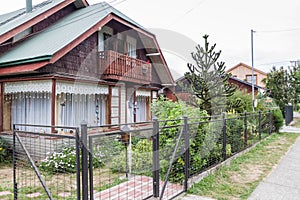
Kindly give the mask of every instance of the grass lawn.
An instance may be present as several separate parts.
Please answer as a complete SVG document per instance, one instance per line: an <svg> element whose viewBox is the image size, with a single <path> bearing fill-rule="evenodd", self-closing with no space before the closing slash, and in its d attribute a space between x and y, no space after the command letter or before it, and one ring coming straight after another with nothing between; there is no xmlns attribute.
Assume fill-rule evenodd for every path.
<svg viewBox="0 0 300 200"><path fill-rule="evenodd" d="M213 175L210 175L198 183L194 184L188 191L188 193L209 197L222 200L229 199L247 199L257 186L271 171L274 166L278 163L280 159L288 150L300 134L295 134L281 133L271 135L270 137L264 140L249 152L232 161L230 165L222 167Z"/></svg>

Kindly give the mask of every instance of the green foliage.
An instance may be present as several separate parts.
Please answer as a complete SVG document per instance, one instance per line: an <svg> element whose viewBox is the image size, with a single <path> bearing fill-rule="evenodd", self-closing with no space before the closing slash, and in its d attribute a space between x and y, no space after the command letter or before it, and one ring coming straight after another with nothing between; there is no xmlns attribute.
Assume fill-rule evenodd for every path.
<svg viewBox="0 0 300 200"><path fill-rule="evenodd" d="M216 44L209 46L208 35L203 36L205 42L204 46L196 45L196 52L192 52L192 57L195 61L197 65L188 64L189 72L185 73L185 76L190 83L192 88L193 94L199 98L199 106L201 110L206 110L210 115L215 114L221 114L221 113L226 105L226 98L233 95L233 94L236 89L236 87L228 82L230 75L225 72L225 62L217 62L222 51L216 52L215 50Z"/></svg>
<svg viewBox="0 0 300 200"><path fill-rule="evenodd" d="M130 168L132 169L131 173L136 174L151 175L152 171L152 143L150 140L146 139L141 139L135 144L137 145L132 145L131 156L131 162L132 160L131 166L126 166L126 161L128 165L129 152L125 149L121 152L117 156L113 157L110 167L110 168L114 173L125 172ZM128 155L127 160L126 159L126 154Z"/></svg>
<svg viewBox="0 0 300 200"><path fill-rule="evenodd" d="M298 109L296 109L298 103L300 103L300 64L289 69L289 81L291 89L292 95L291 93L292 98L292 102L295 107L296 110L300 110Z"/></svg>
<svg viewBox="0 0 300 200"><path fill-rule="evenodd" d="M77 166L76 159L76 149L73 147L65 147L60 151L62 152L55 152L46 157L43 161L40 162L39 167L41 170L46 172L50 174L63 173L75 173L76 171L76 164ZM99 167L103 166L103 163L98 159L94 159L93 162L93 166L95 167ZM81 159L81 154L80 157Z"/></svg>
<svg viewBox="0 0 300 200"><path fill-rule="evenodd" d="M267 78L262 81L266 83L266 88L270 89L269 90L268 96L269 96L274 99L276 103L279 107L282 113L284 114L285 105L289 104L287 103L292 103L296 104L299 100L300 90L300 66L296 67L292 70L284 70L282 66L278 69L277 70L274 66L270 73L268 73Z"/></svg>
<svg viewBox="0 0 300 200"><path fill-rule="evenodd" d="M8 162L6 161L11 159L9 159L8 160L9 155L8 145L7 147L7 145L1 137L0 138L0 163L4 163Z"/></svg>
<svg viewBox="0 0 300 200"><path fill-rule="evenodd" d="M236 153L242 150L243 148L244 142L243 138L244 130L243 125L244 127L244 122L243 118L240 119L236 117L238 116L232 115L230 116L234 119L230 119L226 120L226 125L227 143L229 143L231 146L231 151L232 153Z"/></svg>
<svg viewBox="0 0 300 200"><path fill-rule="evenodd" d="M206 123L199 123L199 120L204 122L205 118L201 119L201 117L208 117L206 111L201 111L197 108L186 105L183 101L173 102L162 99L153 103L152 110L155 116L157 116L159 120L164 120L164 122L160 123L160 127L174 126L174 127L161 130L160 135L160 150L161 164L160 162L161 169L160 171L163 178L169 168L170 158L171 156L178 138L179 133L182 127L178 125L183 123L182 117L186 115L189 119L188 123L195 123L189 126L190 132L190 170L191 174L198 172L207 164L206 155L203 153L201 148L204 141L207 133ZM183 180L184 176L184 163L183 152L180 152L180 147L177 153L176 151L176 158L173 164L169 180L173 182L179 182ZM179 144L181 148L183 145L183 137ZM206 145L212 146L214 145L212 142Z"/></svg>
<svg viewBox="0 0 300 200"><path fill-rule="evenodd" d="M272 110L273 121L274 129L275 132L279 132L279 129L283 126L284 122L284 119L282 113L279 109L276 109Z"/></svg>
<svg viewBox="0 0 300 200"><path fill-rule="evenodd" d="M227 111L239 113L243 113L244 111L251 112L252 110L252 99L251 95L245 93L239 90L236 90L233 95L227 98Z"/></svg>

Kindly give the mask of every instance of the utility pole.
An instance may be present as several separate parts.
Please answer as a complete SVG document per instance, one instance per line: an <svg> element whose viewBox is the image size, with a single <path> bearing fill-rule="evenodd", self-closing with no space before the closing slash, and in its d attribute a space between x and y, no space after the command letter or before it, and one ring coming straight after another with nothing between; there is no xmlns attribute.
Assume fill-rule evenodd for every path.
<svg viewBox="0 0 300 200"><path fill-rule="evenodd" d="M254 110L254 100L255 102L254 97L254 60L253 45L253 34L256 32L251 29L251 52L252 68L252 79L251 77L252 81L251 80L252 84L252 110L254 113L255 108Z"/></svg>

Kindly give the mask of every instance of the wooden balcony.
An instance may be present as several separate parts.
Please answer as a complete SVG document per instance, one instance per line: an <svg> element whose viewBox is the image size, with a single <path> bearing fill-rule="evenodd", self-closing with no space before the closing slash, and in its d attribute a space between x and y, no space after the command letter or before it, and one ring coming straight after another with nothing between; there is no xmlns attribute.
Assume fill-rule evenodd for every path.
<svg viewBox="0 0 300 200"><path fill-rule="evenodd" d="M142 84L150 84L151 80L151 64L141 60L133 58L123 54L113 51L103 51L99 53L99 60L100 74L102 79L107 80L112 80L125 81L137 83Z"/></svg>

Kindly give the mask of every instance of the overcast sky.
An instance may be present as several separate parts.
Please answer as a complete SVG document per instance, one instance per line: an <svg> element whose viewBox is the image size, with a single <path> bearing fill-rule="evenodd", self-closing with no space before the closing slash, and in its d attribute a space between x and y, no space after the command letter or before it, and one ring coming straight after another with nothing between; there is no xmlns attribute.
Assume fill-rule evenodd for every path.
<svg viewBox="0 0 300 200"><path fill-rule="evenodd" d="M223 50L219 61L224 61L228 69L241 62L251 65L251 29L255 30L254 37L254 66L259 69L268 72L272 66L290 65L290 61L292 61L300 59L300 16L298 12L300 9L300 0L294 0L199 0L187 0L183 1L165 0L153 0L149 1L141 0L106 0L113 6L155 34L167 60L169 66L175 74L182 74L187 70L186 63L191 61L190 53L195 50L195 44L204 44L203 35L208 33L210 44L216 43L216 50ZM0 13L1 14L24 7L26 0L11 0L1 2ZM91 4L101 2L98 0L86 0ZM43 1L41 0L33 0L33 5Z"/></svg>

